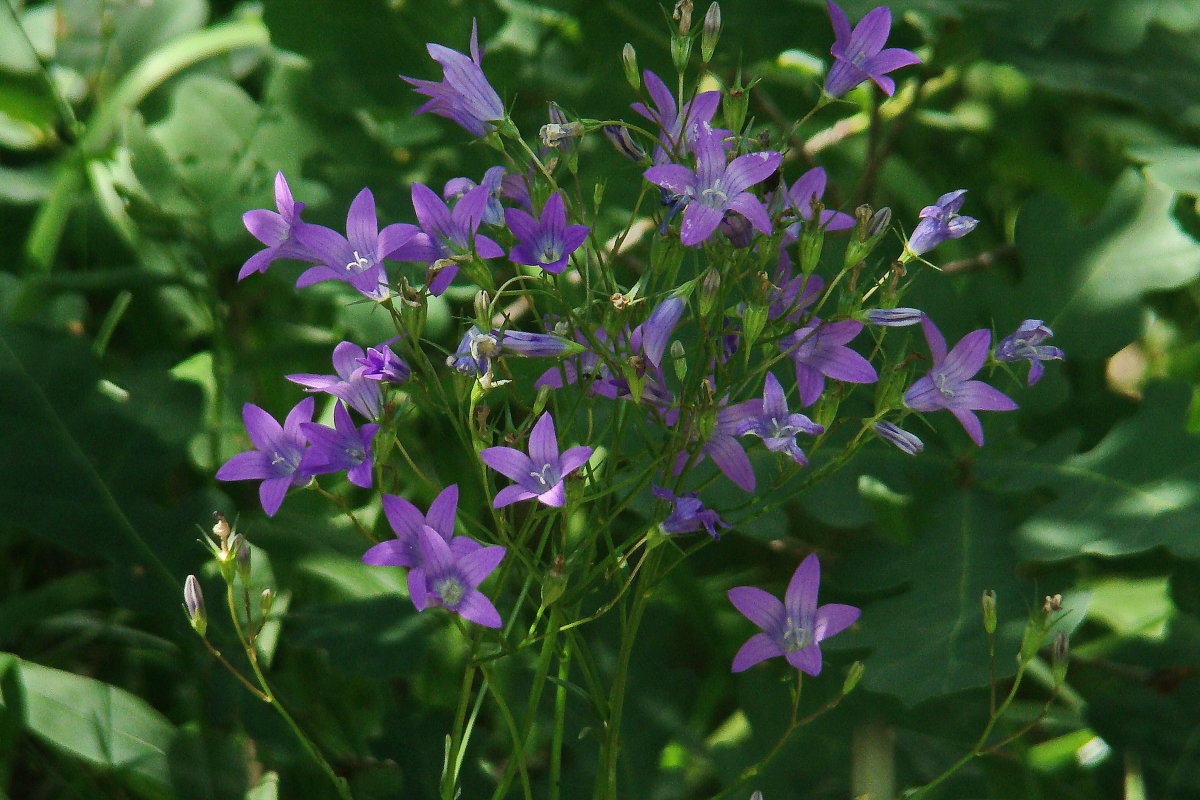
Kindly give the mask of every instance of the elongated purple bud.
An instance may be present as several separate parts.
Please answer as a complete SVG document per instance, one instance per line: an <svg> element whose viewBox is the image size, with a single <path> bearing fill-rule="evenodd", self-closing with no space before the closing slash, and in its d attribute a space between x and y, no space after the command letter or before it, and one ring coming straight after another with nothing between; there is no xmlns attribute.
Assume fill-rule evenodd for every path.
<svg viewBox="0 0 1200 800"><path fill-rule="evenodd" d="M185 581L184 592L185 608L190 624L199 635L204 636L207 628L207 617L202 590L195 575L188 575Z"/></svg>
<svg viewBox="0 0 1200 800"><path fill-rule="evenodd" d="M872 426L875 433L901 451L909 455L916 455L924 450L924 444L917 436L887 421L878 421Z"/></svg>
<svg viewBox="0 0 1200 800"><path fill-rule="evenodd" d="M701 50L702 60L706 63L710 62L721 32L721 11L718 2L712 2L707 11L703 23L701 39Z"/></svg>
<svg viewBox="0 0 1200 800"><path fill-rule="evenodd" d="M632 161L641 163L646 157L645 150L633 139L628 130L622 125L607 125L601 128L608 139L619 153Z"/></svg>
<svg viewBox="0 0 1200 800"><path fill-rule="evenodd" d="M686 306L686 301L682 296L672 295L658 305L652 312L642 327L642 337L643 353L648 361L655 367L659 367L670 336L679 321Z"/></svg>
<svg viewBox="0 0 1200 800"><path fill-rule="evenodd" d="M500 348L508 353L525 357L554 357L580 352L585 348L577 343L552 334L543 334L520 331L505 331L500 340Z"/></svg>
<svg viewBox="0 0 1200 800"><path fill-rule="evenodd" d="M864 321L872 325L887 327L904 327L919 324L924 314L920 309L906 307L886 309L870 309L864 312L862 316Z"/></svg>

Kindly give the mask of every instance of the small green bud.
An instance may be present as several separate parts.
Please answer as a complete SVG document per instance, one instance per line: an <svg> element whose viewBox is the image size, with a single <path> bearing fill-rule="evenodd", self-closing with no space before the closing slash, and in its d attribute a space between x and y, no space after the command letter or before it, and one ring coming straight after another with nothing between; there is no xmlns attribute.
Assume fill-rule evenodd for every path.
<svg viewBox="0 0 1200 800"><path fill-rule="evenodd" d="M844 264L848 267L858 263L869 255L889 229L892 215L890 208L885 207L874 212L870 206L865 204L858 207L855 211L856 225L854 233L847 247Z"/></svg>
<svg viewBox="0 0 1200 800"><path fill-rule="evenodd" d="M842 695L848 695L855 689L863 676L865 669L865 665L860 661L855 661L851 666L845 678L842 690Z"/></svg>
<svg viewBox="0 0 1200 800"><path fill-rule="evenodd" d="M712 310L719 295L721 280L719 272L713 268L709 268L701 279L699 298L699 310L702 318L706 318Z"/></svg>
<svg viewBox="0 0 1200 800"><path fill-rule="evenodd" d="M690 36L684 35L673 35L671 38L671 51L672 61L677 72L682 73L686 71L691 54L692 40Z"/></svg>
<svg viewBox="0 0 1200 800"><path fill-rule="evenodd" d="M567 586L567 581L564 570L565 564L565 558L561 554L556 557L543 582L541 590L542 596L541 602L544 607L550 606L562 596Z"/></svg>
<svg viewBox="0 0 1200 800"><path fill-rule="evenodd" d="M749 100L748 87L741 85L741 74L739 69L732 86L722 93L721 103L722 107L722 115L726 126L736 134L743 129L748 111Z"/></svg>
<svg viewBox="0 0 1200 800"><path fill-rule="evenodd" d="M994 634L997 626L996 603L996 591L989 589L982 592L981 602L984 628L989 635Z"/></svg>
<svg viewBox="0 0 1200 800"><path fill-rule="evenodd" d="M223 545L216 553L217 566L222 577L227 583L232 583L237 569L236 560L236 555L243 542L241 535L235 532L225 541Z"/></svg>
<svg viewBox="0 0 1200 800"><path fill-rule="evenodd" d="M244 586L249 586L251 571L251 551L249 546L244 537L239 537L239 545L235 555L235 560L237 572Z"/></svg>
<svg viewBox="0 0 1200 800"><path fill-rule="evenodd" d="M800 269L805 276L810 275L816 268L819 262L823 246L824 231L817 227L810 227L806 225L801 231L799 245Z"/></svg>
<svg viewBox="0 0 1200 800"><path fill-rule="evenodd" d="M722 21L720 8L718 2L711 2L704 19L701 38L701 53L703 62L707 64L711 59L720 36Z"/></svg>
<svg viewBox="0 0 1200 800"><path fill-rule="evenodd" d="M670 346L670 356L677 379L682 383L685 380L687 372L687 365L685 357L685 351L683 343L678 340L673 340Z"/></svg>
<svg viewBox="0 0 1200 800"><path fill-rule="evenodd" d="M207 617L202 590L195 575L188 575L185 581L184 591L185 611L192 627L200 636L204 637L207 627Z"/></svg>
<svg viewBox="0 0 1200 800"><path fill-rule="evenodd" d="M1020 661L1025 662L1032 661L1043 644L1046 633L1039 620L1032 619L1027 622L1023 631L1020 649Z"/></svg>
<svg viewBox="0 0 1200 800"><path fill-rule="evenodd" d="M748 304L742 314L743 328L743 338L747 349L753 346L762 332L768 320L769 307L763 305L755 304Z"/></svg>
<svg viewBox="0 0 1200 800"><path fill-rule="evenodd" d="M479 290L474 297L474 310L476 326L482 331L488 331L492 328L491 321L491 299L489 293L484 290Z"/></svg>
<svg viewBox="0 0 1200 800"><path fill-rule="evenodd" d="M271 588L264 588L260 596L260 610L261 616L264 621L268 618L276 596L276 594Z"/></svg>
<svg viewBox="0 0 1200 800"><path fill-rule="evenodd" d="M1055 634L1052 645L1051 666L1056 688L1065 682L1069 659L1069 637L1067 633L1060 631Z"/></svg>
<svg viewBox="0 0 1200 800"><path fill-rule="evenodd" d="M636 51L631 43L627 43L623 46L621 57L624 73L627 81L635 91L641 90L641 78Z"/></svg>

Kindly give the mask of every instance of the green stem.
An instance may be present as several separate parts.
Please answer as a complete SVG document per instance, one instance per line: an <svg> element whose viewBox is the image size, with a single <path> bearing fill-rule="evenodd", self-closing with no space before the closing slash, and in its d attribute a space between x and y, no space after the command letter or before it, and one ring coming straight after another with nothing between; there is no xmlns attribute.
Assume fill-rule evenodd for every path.
<svg viewBox="0 0 1200 800"><path fill-rule="evenodd" d="M558 671L555 695L554 720L551 748L549 800L559 800L560 794L562 755L564 739L567 692L571 656L570 641L564 642L558 662Z"/></svg>

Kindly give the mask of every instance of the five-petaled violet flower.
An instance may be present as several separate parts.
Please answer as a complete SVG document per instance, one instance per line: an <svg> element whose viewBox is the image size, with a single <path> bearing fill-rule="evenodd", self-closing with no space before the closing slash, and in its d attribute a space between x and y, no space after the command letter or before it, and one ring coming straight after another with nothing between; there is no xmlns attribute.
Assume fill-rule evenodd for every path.
<svg viewBox="0 0 1200 800"><path fill-rule="evenodd" d="M1017 404L1006 395L985 383L971 379L982 367L987 360L990 348L991 332L984 328L967 334L948 353L944 338L930 318L926 317L921 322L933 361L930 371L911 386L904 395L904 404L913 411L926 412L947 409L958 419L969 436L977 445L982 446L984 441L981 422L973 412L977 410L1007 411L1017 409Z"/></svg>
<svg viewBox="0 0 1200 800"><path fill-rule="evenodd" d="M373 300L381 300L391 296L383 261L418 232L415 226L405 223L394 223L379 231L374 198L369 189L363 189L352 202L347 217L345 237L325 226L306 223L297 227L294 234L298 243L311 252L313 259L320 263L302 273L296 283L296 287L305 287L322 281L335 280L348 282L362 294Z"/></svg>
<svg viewBox="0 0 1200 800"><path fill-rule="evenodd" d="M373 457L371 443L380 426L373 423L365 423L360 429L355 426L344 403L337 403L334 410L334 428L315 423L305 422L300 425L311 445L305 453L298 470L314 475L325 474L347 470L347 480L356 485L365 488L372 488Z"/></svg>
<svg viewBox="0 0 1200 800"><path fill-rule="evenodd" d="M262 209L249 210L243 214L243 222L248 231L267 247L252 255L244 264L238 274L239 281L256 272L265 273L273 260L289 258L312 261L317 258L297 242L294 233L295 229L303 224L299 217L305 203L294 201L290 188L282 172L278 172L275 177L274 190L278 212Z"/></svg>
<svg viewBox="0 0 1200 800"><path fill-rule="evenodd" d="M487 627L501 628L501 617L492 603L477 587L499 564L507 550L500 546L481 547L458 553L439 533L426 525L419 532L422 568L410 570L409 577L411 599L419 612L432 605L443 606L465 619Z"/></svg>
<svg viewBox="0 0 1200 800"><path fill-rule="evenodd" d="M677 496L667 489L652 485L651 489L654 496L671 504L672 508L669 514L659 525L659 530L665 534L679 534L699 531L702 527L713 539L720 539L717 527L727 528L731 526L722 521L716 512L705 507L695 492Z"/></svg>
<svg viewBox="0 0 1200 800"><path fill-rule="evenodd" d="M739 435L754 435L762 439L768 450L786 453L799 465L808 465L807 458L794 439L800 433L818 435L824 432L824 427L814 422L803 414L789 412L784 391L777 378L772 373L766 373L761 413L746 418L739 424Z"/></svg>
<svg viewBox="0 0 1200 800"><path fill-rule="evenodd" d="M819 202L824 194L827 182L827 175L822 167L814 167L803 174L788 188L782 192L785 209L792 211L805 221L812 220L814 202ZM822 209L817 225L821 230L830 231L846 230L855 226L854 218L845 213L827 209ZM787 239L793 240L799 236L801 224L797 222L788 226Z"/></svg>
<svg viewBox="0 0 1200 800"><path fill-rule="evenodd" d="M867 13L853 30L846 15L836 3L826 0L836 40L830 50L835 59L826 76L824 91L831 97L840 97L868 79L875 83L886 95L891 96L895 90L895 82L884 74L902 67L920 63L921 59L911 52L900 48L883 49L891 29L891 13L888 7L878 7Z"/></svg>
<svg viewBox="0 0 1200 800"><path fill-rule="evenodd" d="M427 50L431 58L443 67L444 78L441 82L401 77L413 86L417 93L425 95L431 99L415 110L414 114L431 113L451 119L473 135L482 136L494 129L490 123L504 118L503 102L488 81L481 68L481 56L479 51L477 25L473 20L469 56L438 44L428 43Z"/></svg>
<svg viewBox="0 0 1200 800"><path fill-rule="evenodd" d="M824 392L824 381L826 377L850 383L874 383L878 375L868 360L845 345L863 329L862 323L850 320L829 323L813 317L808 324L781 340L779 346L794 362L798 388L802 406L811 405Z"/></svg>
<svg viewBox="0 0 1200 800"><path fill-rule="evenodd" d="M529 454L504 446L486 448L480 454L481 459L490 467L516 482L500 490L494 498L493 508L501 508L512 503L534 498L549 506L560 507L565 503L564 478L582 466L592 456L593 448L586 446L572 447L560 454L553 420L549 412L544 412L529 434Z"/></svg>
<svg viewBox="0 0 1200 800"><path fill-rule="evenodd" d="M1044 370L1042 361L1051 360L1062 360L1065 356L1061 348L1040 343L1054 334L1041 320L1030 319L1023 321L1016 331L1000 341L993 352L997 361L1011 362L1027 360L1031 363L1028 378L1028 385L1032 386L1040 380Z"/></svg>
<svg viewBox="0 0 1200 800"><path fill-rule="evenodd" d="M481 259L503 256L503 249L487 236L476 233L482 221L490 199L490 190L485 184L470 190L459 199L452 210L430 189L423 184L413 183L411 190L414 211L420 224L420 230L391 256L398 261L427 262L431 273L428 290L431 295L440 296L455 278L459 268L455 259L471 253L472 247Z"/></svg>
<svg viewBox="0 0 1200 800"><path fill-rule="evenodd" d="M583 225L567 225L564 205L561 195L555 191L545 203L540 220L519 209L504 209L504 219L518 241L511 251L509 258L516 263L540 267L546 272L558 274L565 270L569 256L587 239L589 228Z"/></svg>
<svg viewBox="0 0 1200 800"><path fill-rule="evenodd" d="M675 195L687 198L680 229L680 242L689 247L707 240L717 228L727 211L734 211L746 217L758 232L769 235L771 231L770 220L764 204L746 189L766 179L777 170L782 159L781 153L771 151L762 151L741 155L728 162L721 134L706 124L701 126L695 141L696 167L694 171L680 164L663 164L646 169L643 177Z"/></svg>
<svg viewBox="0 0 1200 800"><path fill-rule="evenodd" d="M658 125L660 129L659 141L661 146L656 146L653 158L655 164L669 163L673 157L681 157L689 152L702 125L710 125L720 102L721 95L719 91L708 91L697 94L680 108L677 108L673 93L659 77L648 69L643 74L644 83L654 108L649 108L641 103L634 103L630 106L635 112Z"/></svg>
<svg viewBox="0 0 1200 800"><path fill-rule="evenodd" d="M382 413L382 391L380 379L369 373L372 368L364 365L367 356L361 347L349 341L343 341L336 346L332 355L332 363L337 375L326 375L306 373L286 375L288 380L306 387L308 391L319 391L327 393L343 401L366 418L378 421Z"/></svg>
<svg viewBox="0 0 1200 800"><path fill-rule="evenodd" d="M289 487L305 485L312 476L300 468L307 441L302 431L302 425L311 421L315 400L309 396L296 405L288 414L282 427L269 413L254 404L246 403L243 408L243 418L248 436L256 449L235 455L217 470L216 479L224 481L262 479L259 491L260 499L264 512L272 517L278 510Z"/></svg>
<svg viewBox="0 0 1200 800"><path fill-rule="evenodd" d="M960 238L971 232L978 225L978 220L957 213L964 203L966 190L962 189L941 195L934 205L924 207L919 213L920 220L910 235L902 261L912 256L920 256L948 239Z"/></svg>
<svg viewBox="0 0 1200 800"><path fill-rule="evenodd" d="M735 608L764 631L751 637L738 651L732 665L732 672L741 672L766 659L782 655L794 667L810 675L818 675L822 668L820 642L846 629L857 620L861 612L857 607L841 604L828 604L818 607L817 602L820 574L820 566L816 554L810 554L796 569L787 587L783 602L762 589L746 586L729 589L728 596Z"/></svg>

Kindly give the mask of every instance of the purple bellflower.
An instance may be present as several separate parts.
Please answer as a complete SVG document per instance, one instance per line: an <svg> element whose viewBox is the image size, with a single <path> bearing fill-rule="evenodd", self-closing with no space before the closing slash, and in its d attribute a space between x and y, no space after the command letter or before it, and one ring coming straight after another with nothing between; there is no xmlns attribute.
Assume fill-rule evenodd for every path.
<svg viewBox="0 0 1200 800"><path fill-rule="evenodd" d="M394 223L379 231L374 198L369 189L363 189L355 198L348 211L346 237L324 226L306 223L295 228L295 237L298 243L311 252L318 265L310 268L299 276L296 287L304 287L327 280L345 281L369 299L381 300L391 296L382 261L411 239L418 231L412 224Z"/></svg>
<svg viewBox="0 0 1200 800"><path fill-rule="evenodd" d="M367 357L362 348L350 341L343 341L336 346L331 357L336 375L307 374L309 373L287 375L286 379L305 387L310 391L319 391L327 393L343 401L366 418L378 421L382 414L382 389L379 379L368 376L368 368L362 364Z"/></svg>
<svg viewBox="0 0 1200 800"><path fill-rule="evenodd" d="M654 496L671 504L672 509L668 516L659 525L659 530L665 534L679 534L697 532L702 528L714 539L720 539L717 527L726 528L731 527L722 521L716 511L705 508L696 493L689 493L679 496L664 488L652 486L651 491Z"/></svg>
<svg viewBox="0 0 1200 800"><path fill-rule="evenodd" d="M440 82L417 79L400 76L412 85L417 93L425 95L431 98L416 110L413 114L432 113L450 119L475 136L483 136L495 128L491 123L505 117L503 102L488 81L481 68L481 56L478 45L477 23L473 20L470 44L470 56L435 43L426 44L430 58L442 66L444 75Z"/></svg>
<svg viewBox="0 0 1200 800"><path fill-rule="evenodd" d="M503 218L518 241L511 251L509 258L516 263L541 267L544 271L554 274L560 274L565 270L569 256L585 241L589 233L589 227L582 225L567 225L564 205L561 195L556 192L549 197L544 206L540 220L519 209L505 209Z"/></svg>
<svg viewBox="0 0 1200 800"><path fill-rule="evenodd" d="M288 414L282 427L269 413L254 404L246 403L243 408L243 418L248 436L256 449L235 455L217 470L216 479L225 481L262 479L259 490L260 500L265 513L271 517L277 512L288 489L292 486L304 486L312 476L300 468L307 442L301 426L311 421L315 399L308 397L298 403Z"/></svg>
<svg viewBox="0 0 1200 800"><path fill-rule="evenodd" d="M926 317L922 321L922 327L934 362L929 372L915 382L906 392L903 399L906 407L919 412L929 412L944 409L951 411L975 444L982 447L984 440L981 422L973 411L980 410L1004 411L1017 409L1017 404L1005 394L985 383L971 379L983 366L990 353L991 331L980 329L967 334L948 353L944 338L930 318Z"/></svg>
<svg viewBox="0 0 1200 800"><path fill-rule="evenodd" d="M488 188L488 198L482 218L483 222L492 225L504 225L503 209L500 202L500 198L503 188L505 176L505 169L499 165L486 170L480 183L478 184L466 177L453 178L445 183L443 190L443 199L447 201L459 199L468 192L480 185Z"/></svg>
<svg viewBox="0 0 1200 800"><path fill-rule="evenodd" d="M788 188L781 187L785 208L794 212L804 221L811 221L813 214L813 202L821 200L827 184L827 175L822 167L814 167L803 174ZM845 230L853 227L855 223L854 218L842 212L825 209L821 211L818 227L822 230L829 231ZM801 223L794 223L788 226L785 242L789 239L793 241L799 236Z"/></svg>
<svg viewBox="0 0 1200 800"><path fill-rule="evenodd" d="M820 642L846 629L856 621L862 612L859 608L842 604L828 604L818 607L817 601L820 578L820 566L816 554L809 554L795 570L786 590L783 602L763 589L746 586L729 589L728 596L734 607L763 631L751 637L738 651L732 665L732 672L740 672L768 658L784 656L790 665L807 674L817 676L823 667Z"/></svg>
<svg viewBox="0 0 1200 800"><path fill-rule="evenodd" d="M356 358L356 362L363 368L362 377L370 380L395 384L407 381L411 376L411 369L404 360L394 354L389 346L393 339L374 347L367 348L365 356L360 358Z"/></svg>
<svg viewBox="0 0 1200 800"><path fill-rule="evenodd" d="M835 59L826 76L824 89L829 96L837 98L869 79L890 97L895 91L895 82L884 74L905 66L921 63L921 59L911 52L900 48L883 49L891 29L891 11L886 7L878 7L867 13L853 30L846 15L836 3L826 0L836 40L830 50Z"/></svg>
<svg viewBox="0 0 1200 800"><path fill-rule="evenodd" d="M941 195L934 205L924 207L919 213L920 220L912 232L906 246L908 252L917 256L922 255L948 239L959 239L971 232L978 225L978 220L957 213L964 203L966 190L962 189Z"/></svg>
<svg viewBox="0 0 1200 800"><path fill-rule="evenodd" d="M1054 334L1041 320L1030 319L1023 321L1016 331L1000 341L995 348L994 355L997 361L1010 362L1028 360L1030 364L1027 384L1031 386L1038 382L1043 375L1044 367L1041 361L1052 360L1061 360L1065 358L1063 351L1057 347L1040 343Z"/></svg>
<svg viewBox="0 0 1200 800"><path fill-rule="evenodd" d="M702 125L695 142L696 167L694 171L680 164L663 164L646 169L644 178L676 195L688 198L681 224L680 239L685 246L693 246L707 240L717 228L727 211L734 211L746 217L758 232L769 235L772 229L766 208L759 199L746 190L751 186L766 179L777 170L782 159L781 153L771 151L763 151L745 154L728 162L721 135L706 124Z"/></svg>
<svg viewBox="0 0 1200 800"><path fill-rule="evenodd" d="M810 406L823 393L825 377L852 383L874 383L879 376L868 360L845 345L859 334L863 327L862 323L853 320L825 323L814 317L802 328L780 340L779 346L793 360L802 407Z"/></svg>
<svg viewBox="0 0 1200 800"><path fill-rule="evenodd" d="M658 76L649 70L644 70L643 77L646 89L655 108L649 108L641 103L634 103L630 106L635 112L660 127L660 146L656 146L653 156L653 163L658 164L670 163L672 156L679 158L689 152L702 125L710 125L720 103L720 91L709 91L698 94L678 109L673 93Z"/></svg>
<svg viewBox="0 0 1200 800"><path fill-rule="evenodd" d="M419 532L422 567L409 572L410 597L418 611L423 611L426 607L440 605L469 621L491 628L501 628L501 617L492 603L477 587L499 564L507 550L500 546L479 547L465 552L457 552L438 532L424 525Z"/></svg>
<svg viewBox="0 0 1200 800"><path fill-rule="evenodd" d="M311 422L302 423L301 428L311 444L300 463L299 469L313 475L326 474L346 470L348 481L363 488L371 488L373 482L372 478L373 458L371 443L380 426L373 423L365 423L360 429L356 428L344 403L338 402L334 410L334 428Z"/></svg>
<svg viewBox="0 0 1200 800"><path fill-rule="evenodd" d="M739 426L739 435L754 435L762 439L769 451L786 453L799 465L807 465L809 461L794 439L800 433L818 435L824 432L824 427L814 422L803 414L789 412L784 391L777 378L768 371L766 375L762 402L761 413L747 418Z"/></svg>
<svg viewBox="0 0 1200 800"><path fill-rule="evenodd" d="M424 262L436 273L429 282L428 290L432 296L440 296L455 278L459 268L453 259L474 250L480 258L492 258L504 255L503 249L488 237L476 233L482 221L490 196L490 188L482 185L470 190L459 199L452 211L430 188L415 182L412 186L412 199L414 210L420 224L420 230L391 256L399 261Z"/></svg>
<svg viewBox="0 0 1200 800"><path fill-rule="evenodd" d="M548 506L561 507L565 501L564 480L566 476L583 466L593 453L593 447L577 446L559 453L554 422L549 412L545 412L533 427L529 437L529 454L504 446L486 448L479 455L486 465L516 482L500 490L494 498L493 507L500 508L516 502L535 498Z"/></svg>
<svg viewBox="0 0 1200 800"><path fill-rule="evenodd" d="M305 203L294 201L290 188L282 172L277 172L274 184L275 198L278 212L262 209L249 210L243 214L243 222L248 231L266 247L252 255L244 264L238 274L239 281L256 272L265 273L273 260L291 258L308 261L318 259L297 242L294 234L297 227L303 224L299 217Z"/></svg>

